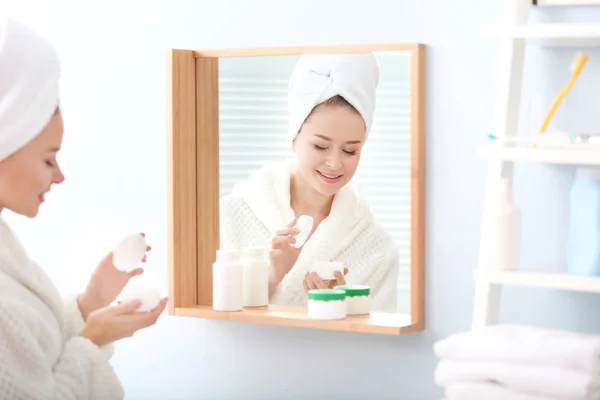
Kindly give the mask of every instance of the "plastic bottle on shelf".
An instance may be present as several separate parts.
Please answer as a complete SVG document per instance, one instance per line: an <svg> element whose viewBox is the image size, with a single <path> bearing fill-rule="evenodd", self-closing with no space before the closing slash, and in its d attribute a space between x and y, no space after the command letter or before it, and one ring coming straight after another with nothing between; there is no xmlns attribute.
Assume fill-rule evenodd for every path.
<svg viewBox="0 0 600 400"><path fill-rule="evenodd" d="M240 259L240 252L236 250L232 250L218 249L216 260L213 264L213 309L217 311L241 311L243 308L243 265Z"/></svg>
<svg viewBox="0 0 600 400"><path fill-rule="evenodd" d="M486 268L488 267L492 270L513 270L518 269L520 258L520 211L513 201L512 191L508 179L502 178L492 192L492 197L487 205L484 216L483 231L483 257Z"/></svg>
<svg viewBox="0 0 600 400"><path fill-rule="evenodd" d="M577 172L570 193L570 215L567 239L567 265L568 273L575 275L600 276L600 169L588 168L579 168Z"/></svg>
<svg viewBox="0 0 600 400"><path fill-rule="evenodd" d="M242 250L242 256L241 260L243 265L243 303L244 307L260 307L267 306L269 301L268 276L268 271L269 263L263 247L244 247Z"/></svg>

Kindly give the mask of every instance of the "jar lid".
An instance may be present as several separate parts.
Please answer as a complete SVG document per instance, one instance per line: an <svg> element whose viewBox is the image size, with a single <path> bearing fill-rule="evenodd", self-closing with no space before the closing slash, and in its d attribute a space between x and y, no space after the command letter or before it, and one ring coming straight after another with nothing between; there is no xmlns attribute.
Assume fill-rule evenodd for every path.
<svg viewBox="0 0 600 400"><path fill-rule="evenodd" d="M331 300L344 300L346 296L346 292L342 290L328 289L312 289L314 290L309 290L308 294L308 298L312 300L328 301Z"/></svg>
<svg viewBox="0 0 600 400"><path fill-rule="evenodd" d="M340 286L335 286L334 289L338 290L342 290L345 292L348 297L367 296L370 294L370 287L366 285L338 285Z"/></svg>

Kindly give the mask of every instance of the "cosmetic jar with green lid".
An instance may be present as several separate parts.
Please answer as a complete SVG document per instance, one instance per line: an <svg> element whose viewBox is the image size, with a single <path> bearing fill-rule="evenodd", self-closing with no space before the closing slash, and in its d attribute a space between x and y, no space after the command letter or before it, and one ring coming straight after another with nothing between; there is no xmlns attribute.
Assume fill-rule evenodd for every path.
<svg viewBox="0 0 600 400"><path fill-rule="evenodd" d="M340 285L334 287L334 290L343 290L346 294L346 299L347 315L360 315L369 314L371 306L370 287L366 285Z"/></svg>
<svg viewBox="0 0 600 400"><path fill-rule="evenodd" d="M337 319L344 319L346 316L346 292L342 290L328 289L314 289L308 291L308 317L312 319L332 320Z"/></svg>

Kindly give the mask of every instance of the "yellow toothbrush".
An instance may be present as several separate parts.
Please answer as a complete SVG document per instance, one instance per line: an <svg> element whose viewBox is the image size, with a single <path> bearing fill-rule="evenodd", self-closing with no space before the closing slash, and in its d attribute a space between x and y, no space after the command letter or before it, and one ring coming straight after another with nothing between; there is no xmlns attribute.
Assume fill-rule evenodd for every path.
<svg viewBox="0 0 600 400"><path fill-rule="evenodd" d="M571 69L572 75L570 80L566 86L561 90L555 99L552 105L550 110L545 119L540 130L540 133L544 133L546 130L554 114L560 103L573 87L574 83L577 79L586 63L589 57L583 52L579 52L576 56L571 65Z"/></svg>

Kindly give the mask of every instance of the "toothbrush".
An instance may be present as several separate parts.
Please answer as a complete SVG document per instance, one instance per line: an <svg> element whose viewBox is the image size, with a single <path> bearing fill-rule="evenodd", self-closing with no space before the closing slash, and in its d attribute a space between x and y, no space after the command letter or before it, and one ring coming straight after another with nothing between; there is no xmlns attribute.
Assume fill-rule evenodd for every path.
<svg viewBox="0 0 600 400"><path fill-rule="evenodd" d="M545 119L539 132L544 134L554 114L560 103L573 87L574 83L577 79L586 63L589 57L583 52L578 52L570 67L572 74L571 78L567 85L561 90L555 99L552 105L550 110Z"/></svg>
<svg viewBox="0 0 600 400"><path fill-rule="evenodd" d="M490 133L488 135L488 139L493 140L498 140L504 142L505 144L512 143L510 144L527 143L533 143L535 148L538 144L550 144L553 142L547 139L551 139L553 138L544 137L539 134L535 136L527 136L523 137L515 136L508 136L500 137ZM566 135L565 138L567 143L574 143L575 139L575 135Z"/></svg>
<svg viewBox="0 0 600 400"><path fill-rule="evenodd" d="M538 140L538 138L536 137L526 137L508 136L500 137L493 134L488 134L488 139L493 140L498 140L507 143L517 143L526 142L526 143Z"/></svg>

